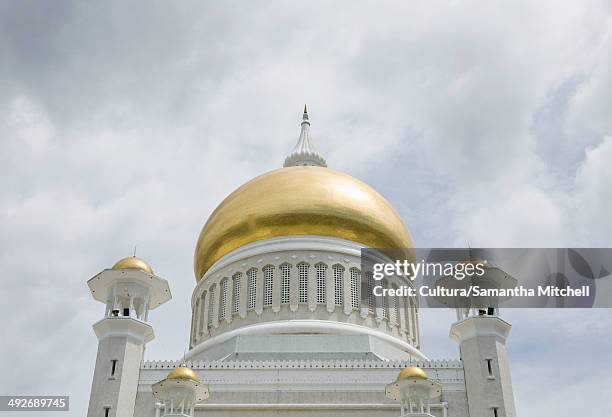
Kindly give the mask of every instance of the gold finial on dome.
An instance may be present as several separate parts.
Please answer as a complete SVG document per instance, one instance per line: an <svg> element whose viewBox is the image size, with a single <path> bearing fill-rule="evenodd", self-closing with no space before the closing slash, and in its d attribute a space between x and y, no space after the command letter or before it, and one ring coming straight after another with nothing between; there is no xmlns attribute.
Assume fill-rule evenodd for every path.
<svg viewBox="0 0 612 417"><path fill-rule="evenodd" d="M424 380L429 379L427 375L421 368L414 366L410 366L401 370L398 375L397 380L402 380L412 378L420 379Z"/></svg>
<svg viewBox="0 0 612 417"><path fill-rule="evenodd" d="M310 130L310 122L306 104L305 104L302 118L300 135L297 143L289 156L285 160L283 167L302 166L319 166L326 167L326 161L316 150L313 145Z"/></svg>
<svg viewBox="0 0 612 417"><path fill-rule="evenodd" d="M112 269L116 270L121 269L136 269L150 274L154 274L153 273L152 267L145 261L135 256L127 257L122 259L118 261L113 265Z"/></svg>
<svg viewBox="0 0 612 417"><path fill-rule="evenodd" d="M180 365L169 372L167 379L172 380L189 380L200 383L199 378L198 378L196 373L184 363L181 363Z"/></svg>

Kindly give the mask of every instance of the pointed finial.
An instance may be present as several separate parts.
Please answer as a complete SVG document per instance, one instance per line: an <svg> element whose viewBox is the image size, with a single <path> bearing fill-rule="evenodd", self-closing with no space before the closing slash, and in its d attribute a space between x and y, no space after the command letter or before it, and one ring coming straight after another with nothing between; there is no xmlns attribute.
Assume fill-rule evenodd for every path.
<svg viewBox="0 0 612 417"><path fill-rule="evenodd" d="M133 257L136 257L136 253L137 247L136 245L134 246Z"/></svg>
<svg viewBox="0 0 612 417"><path fill-rule="evenodd" d="M303 118L301 124L301 130L299 139L291 154L286 158L283 167L299 166L316 166L325 167L327 166L324 158L314 149L310 133L310 124L306 103L304 107Z"/></svg>

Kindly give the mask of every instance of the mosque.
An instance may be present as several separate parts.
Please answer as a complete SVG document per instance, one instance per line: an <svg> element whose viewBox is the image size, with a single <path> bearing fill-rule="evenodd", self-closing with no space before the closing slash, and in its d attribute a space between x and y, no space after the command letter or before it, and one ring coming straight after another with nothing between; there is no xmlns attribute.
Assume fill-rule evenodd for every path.
<svg viewBox="0 0 612 417"><path fill-rule="evenodd" d="M355 417L516 417L505 343L511 327L494 309L462 311L450 329L450 336L459 346L458 360L437 360L428 358L420 346L418 301L409 297L388 297L378 302L363 292L363 281L372 279L361 271L361 248L413 248L413 242L403 221L391 205L371 187L349 175L327 168L325 159L313 148L308 112L304 109L299 140L281 168L264 174L242 185L219 204L203 227L195 249L194 266L196 282L192 297L191 333L185 355L175 360L143 361L144 346L154 339L153 323L148 321L148 312L172 299L168 281L156 275L150 264L136 257L124 258L87 281L93 298L106 305L104 317L92 326L99 341L87 417L161 417L165 416L256 417L279 415L290 417L350 416Z"/></svg>

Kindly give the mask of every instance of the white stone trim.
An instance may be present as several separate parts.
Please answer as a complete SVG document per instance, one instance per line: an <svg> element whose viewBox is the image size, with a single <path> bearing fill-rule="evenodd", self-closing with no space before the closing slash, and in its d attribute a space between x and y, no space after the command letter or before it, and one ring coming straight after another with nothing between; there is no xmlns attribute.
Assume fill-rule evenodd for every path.
<svg viewBox="0 0 612 417"><path fill-rule="evenodd" d="M450 337L458 343L471 339L477 336L492 336L497 337L504 341L506 340L512 326L508 322L497 316L473 316L460 321L453 324L450 331Z"/></svg>
<svg viewBox="0 0 612 417"><path fill-rule="evenodd" d="M427 360L426 356L412 345L398 338L378 330L363 326L333 321L319 320L284 320L280 321L273 321L249 325L225 332L201 342L187 353L185 357L188 360L193 357L211 347L222 343L236 336L243 335L252 335L282 333L295 333L312 332L340 334L353 334L373 336L382 340L420 359Z"/></svg>
<svg viewBox="0 0 612 417"><path fill-rule="evenodd" d="M206 278L218 272L230 264L245 258L253 256L259 256L275 252L280 252L306 250L328 251L335 253L361 257L361 250L364 246L351 241L335 238L320 236L287 236L285 237L278 237L254 242L236 249L227 254L213 264L199 282L198 286L204 282Z"/></svg>
<svg viewBox="0 0 612 417"><path fill-rule="evenodd" d="M400 410L400 405L393 403L332 403L328 404L320 403L283 403L251 404L247 403L243 404L216 403L201 403L194 406L196 410L289 410L310 410L314 409L323 410L376 410L380 409L391 410ZM428 404L431 409L444 409L448 407L446 403ZM413 414L423 416L428 414Z"/></svg>
<svg viewBox="0 0 612 417"><path fill-rule="evenodd" d="M331 360L265 360L245 361L241 360L219 361L186 361L187 366L195 370L218 369L226 369L230 370L241 369L251 370L264 369L322 368L338 369L369 368L379 369L382 368L391 368L399 370L409 366L417 366L425 370L448 369L463 369L462 360L456 359L401 360L390 360L386 361L371 359L333 359ZM182 361L170 360L151 360L143 362L141 369L150 370L163 370L167 371L180 365Z"/></svg>
<svg viewBox="0 0 612 417"><path fill-rule="evenodd" d="M290 236L269 239L246 245L231 252L213 265L196 287L192 296L192 309L197 310L195 303L202 294L210 293L211 287L216 287L214 300L209 298L208 310L213 314L207 318L207 331L195 335L192 347L224 333L261 322L268 322L292 320L324 320L368 327L387 334L417 347L418 335L414 334L416 327L412 322L404 324L411 327L403 328L399 322L391 323L381 309L382 305L370 311L367 307L360 310L354 308L350 305L351 295L350 274L353 269L358 271L361 278L361 245L341 239L318 236ZM241 300L240 314L234 316L230 311L233 300L231 296L232 287L230 285L225 320L219 320L219 305L222 294L222 282L240 272L246 281L242 294L246 295L250 293L248 289L248 274L251 269L256 270L257 282L254 313L246 307L249 298ZM308 303L298 303L298 265L304 263L308 265ZM282 273L281 268L284 263L290 266L290 280L289 303L282 303ZM343 269L341 306L335 303L335 292L334 265L340 265ZM264 268L268 266L272 268L271 304L266 304L265 279ZM325 280L322 286L317 282L317 265L325 265ZM326 292L325 302L318 303L318 288ZM211 301L215 304L210 308ZM199 309L204 303L200 302Z"/></svg>
<svg viewBox="0 0 612 417"><path fill-rule="evenodd" d="M227 404L202 403L195 406L195 410L246 410L250 409L257 410L309 410L313 409L326 410L335 410L339 409L346 410L365 410L388 409L400 410L400 405L392 403L358 403L348 404L336 403L332 404L310 403L284 403L244 404Z"/></svg>
<svg viewBox="0 0 612 417"><path fill-rule="evenodd" d="M100 341L109 337L126 337L135 343L147 343L154 339L154 332L152 326L145 322L131 317L112 317L110 318L104 318L93 325L94 331L99 341Z"/></svg>

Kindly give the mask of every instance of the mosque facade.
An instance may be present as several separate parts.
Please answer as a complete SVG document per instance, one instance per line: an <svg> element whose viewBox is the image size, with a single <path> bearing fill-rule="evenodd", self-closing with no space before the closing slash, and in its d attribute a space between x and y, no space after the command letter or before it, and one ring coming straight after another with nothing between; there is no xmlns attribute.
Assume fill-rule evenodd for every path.
<svg viewBox="0 0 612 417"><path fill-rule="evenodd" d="M175 360L143 361L144 346L154 339L153 325L147 313L172 299L168 281L156 275L150 264L136 257L125 258L87 281L93 298L106 306L103 318L92 326L99 341L87 417L160 417L164 416L259 417L278 415L301 417L329 416L374 417L420 416L425 417L516 417L505 343L511 327L494 309L463 311L450 327L450 337L458 346L459 356L454 360L431 360L421 348L418 301L409 297L387 297L378 302L364 293L364 283L373 278L362 271L361 252L362 248L413 248L412 238L401 217L383 197L365 183L327 167L325 159L313 148L308 112L304 109L299 140L282 168L264 174L242 185L219 204L203 227L195 249L194 266L196 283L191 300L191 332L185 355Z"/></svg>

